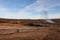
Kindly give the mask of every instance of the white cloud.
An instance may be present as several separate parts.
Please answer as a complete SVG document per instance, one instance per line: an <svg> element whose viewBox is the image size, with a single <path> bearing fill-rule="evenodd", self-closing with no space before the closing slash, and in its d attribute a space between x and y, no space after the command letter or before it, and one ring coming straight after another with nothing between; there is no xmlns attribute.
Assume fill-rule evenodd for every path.
<svg viewBox="0 0 60 40"><path fill-rule="evenodd" d="M3 18L8 18L19 19L19 18L22 19L30 19L31 16L29 12L26 11L28 10L23 9L18 11L17 13L13 13L6 8L0 5L0 17Z"/></svg>
<svg viewBox="0 0 60 40"><path fill-rule="evenodd" d="M39 19L40 18L40 15L32 15L32 13L28 12L28 10L30 10L29 8L24 8L24 9L18 11L16 15L18 18L21 18L21 19ZM33 13L33 14L35 14Z"/></svg>
<svg viewBox="0 0 60 40"><path fill-rule="evenodd" d="M52 19L56 18L60 18L60 13L56 13L54 14L50 14L49 16L50 20L52 17Z"/></svg>
<svg viewBox="0 0 60 40"><path fill-rule="evenodd" d="M48 6L46 8L44 8L44 0L37 0L36 2L33 3L33 4L31 4L22 9L22 10L19 10L17 13L14 14L14 13L11 12L7 8L4 8L3 6L0 6L0 14L1 14L1 17L4 17L4 18L17 18L18 19L20 18L20 19L40 19L40 18L43 18L43 16L40 16L40 15L32 15L30 12L28 12L28 10L33 10L37 12L40 12L43 11L45 9L46 10L49 11L49 10L55 10L55 8L52 8L56 6L60 6L60 3L58 2L57 3L52 1L52 0L47 1L45 0L45 2L49 3L47 4ZM60 17L60 16L58 16L59 14L54 16L52 15L52 16L50 15L51 17L48 18L57 18ZM50 4L53 3L53 4ZM49 5L48 4L49 4Z"/></svg>
<svg viewBox="0 0 60 40"><path fill-rule="evenodd" d="M14 16L13 13L12 13L6 8L4 6L0 5L0 17L6 18L10 18Z"/></svg>
<svg viewBox="0 0 60 40"><path fill-rule="evenodd" d="M60 6L60 3L59 2L56 2L57 0L54 1L54 0L52 1L52 0L45 0L45 4L44 4L44 0L37 0L36 2L30 5L26 6L24 9L22 9L22 11L19 11L19 13L21 13L25 15L24 17L27 15L28 18L30 17L31 19L40 19L40 18L44 18L43 16L40 15L31 16L31 14L29 12L27 12L28 10L33 10L37 12L40 12L43 11L45 9L46 11L50 11L50 10L57 10L55 8L52 7ZM53 15L52 16L50 15L50 17L49 18L56 18L57 17L58 18L58 16L55 15L55 16L53 17ZM44 5L47 4L47 7L46 8L44 8ZM53 4L51 4L52 2ZM59 15L58 13L57 15ZM30 16L28 17L28 16ZM47 3L48 3L48 4ZM59 17L60 17L60 16Z"/></svg>
<svg viewBox="0 0 60 40"><path fill-rule="evenodd" d="M26 9L30 10L34 10L35 11L40 12L44 10L48 11L53 10L55 10L55 8L53 7L60 6L60 2L57 1L59 0L37 0L36 2L32 4L27 6Z"/></svg>

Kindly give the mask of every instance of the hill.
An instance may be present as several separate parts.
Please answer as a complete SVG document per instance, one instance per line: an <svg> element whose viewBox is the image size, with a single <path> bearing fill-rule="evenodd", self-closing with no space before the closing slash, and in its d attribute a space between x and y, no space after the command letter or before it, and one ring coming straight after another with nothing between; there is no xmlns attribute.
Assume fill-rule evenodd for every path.
<svg viewBox="0 0 60 40"><path fill-rule="evenodd" d="M38 20L24 19L18 19L20 20L16 19L8 19L0 18L0 36L0 40L60 40L60 19L52 19L52 21L56 22L54 23L49 23L42 19ZM1 29L2 28L9 28L7 29ZM39 26L39 24L40 24L40 25Z"/></svg>
<svg viewBox="0 0 60 40"><path fill-rule="evenodd" d="M23 24L34 23L46 24L49 24L44 20L42 19L38 20L40 19L35 20L29 19L8 19L0 18L0 23L4 23L2 24L6 23L11 24L16 24L14 25L19 24ZM56 23L54 24L60 24L60 19L50 19Z"/></svg>

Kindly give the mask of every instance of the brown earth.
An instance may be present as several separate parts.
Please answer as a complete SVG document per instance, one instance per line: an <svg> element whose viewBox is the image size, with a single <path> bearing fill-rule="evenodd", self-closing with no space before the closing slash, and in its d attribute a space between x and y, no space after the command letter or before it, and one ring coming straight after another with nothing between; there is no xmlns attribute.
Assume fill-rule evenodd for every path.
<svg viewBox="0 0 60 40"><path fill-rule="evenodd" d="M7 34L0 34L0 40L60 40L60 31L58 31L55 29L48 29L48 28L45 30L41 29L41 30L30 31L24 32L18 32Z"/></svg>
<svg viewBox="0 0 60 40"><path fill-rule="evenodd" d="M16 32L4 34L4 31L1 30L5 30L3 29L0 29L0 40L60 40L60 19L51 19L55 22L57 23L53 24L49 24L47 23L43 20L34 20L24 19L26 20L22 19L21 20L13 19L2 19L1 17L0 22L0 27L2 27L6 26L7 27L8 26L12 28L13 27L18 27L25 28L23 27L28 28L38 28L36 27L23 25L25 24L32 23L36 23L45 24L49 26L47 27L39 27L38 26L39 30L29 30L22 32L17 32L15 29ZM18 25L18 20L20 23ZM1 31L3 32L1 35ZM6 30L8 29L4 29ZM52 26L51 27L51 25L52 25ZM57 26L56 27L56 25L57 25ZM21 30L20 29L20 31L21 31Z"/></svg>

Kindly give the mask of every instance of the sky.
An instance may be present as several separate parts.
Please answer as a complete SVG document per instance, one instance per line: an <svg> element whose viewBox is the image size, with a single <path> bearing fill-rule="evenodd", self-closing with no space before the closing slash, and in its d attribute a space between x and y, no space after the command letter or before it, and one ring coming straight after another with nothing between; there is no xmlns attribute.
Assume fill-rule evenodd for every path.
<svg viewBox="0 0 60 40"><path fill-rule="evenodd" d="M48 17L50 19L51 18L55 19L53 18L60 18L60 0L0 0L0 18L4 18L15 19L43 19ZM46 11L47 14L45 14ZM47 15L47 16L46 17L46 15Z"/></svg>

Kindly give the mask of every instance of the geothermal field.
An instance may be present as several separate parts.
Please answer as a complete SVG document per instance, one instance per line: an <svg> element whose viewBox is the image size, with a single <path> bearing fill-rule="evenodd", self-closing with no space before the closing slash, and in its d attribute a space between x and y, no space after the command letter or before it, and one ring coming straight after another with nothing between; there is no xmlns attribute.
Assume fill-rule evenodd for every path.
<svg viewBox="0 0 60 40"><path fill-rule="evenodd" d="M60 40L60 19L50 19L55 22L54 23L46 22L45 20L41 19L37 20L25 19L18 19L20 20L16 19L8 19L0 18L0 40Z"/></svg>

